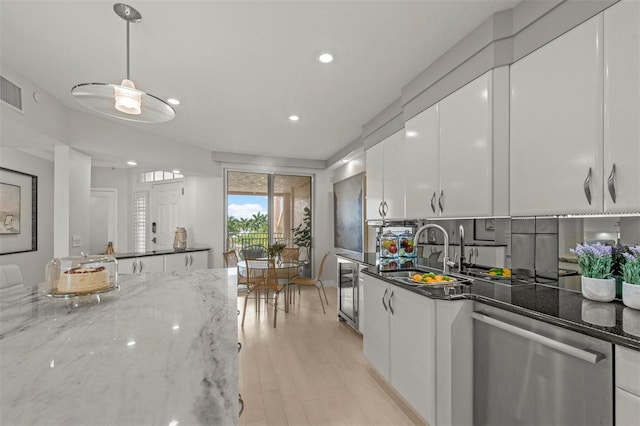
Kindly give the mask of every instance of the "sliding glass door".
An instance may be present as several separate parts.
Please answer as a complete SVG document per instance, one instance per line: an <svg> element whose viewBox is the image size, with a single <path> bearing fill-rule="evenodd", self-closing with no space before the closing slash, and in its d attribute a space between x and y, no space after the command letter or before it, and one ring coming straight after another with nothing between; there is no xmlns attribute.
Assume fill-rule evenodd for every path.
<svg viewBox="0 0 640 426"><path fill-rule="evenodd" d="M279 242L290 248L300 247L299 259L304 264L309 264L310 256L312 204L311 176L260 173L237 171L227 171L226 176L227 228L226 250L236 250L241 257L245 253L254 256L265 254L268 247L275 242Z"/></svg>

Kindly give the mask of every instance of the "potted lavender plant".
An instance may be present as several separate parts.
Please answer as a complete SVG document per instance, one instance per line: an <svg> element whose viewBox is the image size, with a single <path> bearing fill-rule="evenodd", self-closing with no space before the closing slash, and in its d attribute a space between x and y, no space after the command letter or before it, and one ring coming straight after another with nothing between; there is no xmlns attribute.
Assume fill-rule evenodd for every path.
<svg viewBox="0 0 640 426"><path fill-rule="evenodd" d="M581 285L582 293L585 298L596 301L607 302L613 300L616 294L616 282L612 275L613 260L612 251L612 247L598 243L592 244L586 243L577 245L575 249L569 250L578 256L578 263L582 270Z"/></svg>
<svg viewBox="0 0 640 426"><path fill-rule="evenodd" d="M629 252L622 253L625 259L625 263L622 265L623 281L623 288L622 293L623 303L627 306L634 309L640 309L640 245L629 247Z"/></svg>

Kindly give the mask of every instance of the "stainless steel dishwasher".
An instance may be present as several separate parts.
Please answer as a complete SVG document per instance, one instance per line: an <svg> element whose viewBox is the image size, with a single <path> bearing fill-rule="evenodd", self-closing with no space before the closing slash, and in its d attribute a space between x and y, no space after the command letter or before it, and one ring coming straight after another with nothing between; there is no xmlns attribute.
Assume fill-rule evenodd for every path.
<svg viewBox="0 0 640 426"><path fill-rule="evenodd" d="M613 425L613 345L607 342L500 309L475 302L472 316L474 320L474 425Z"/></svg>

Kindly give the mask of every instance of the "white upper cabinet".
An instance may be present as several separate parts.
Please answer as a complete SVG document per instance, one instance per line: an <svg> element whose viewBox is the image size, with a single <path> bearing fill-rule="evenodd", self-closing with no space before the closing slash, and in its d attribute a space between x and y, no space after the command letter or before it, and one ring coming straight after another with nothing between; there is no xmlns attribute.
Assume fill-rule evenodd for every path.
<svg viewBox="0 0 640 426"><path fill-rule="evenodd" d="M383 219L403 219L405 212L405 169L401 166L404 153L405 138L404 129L393 134L366 151L366 211L368 220Z"/></svg>
<svg viewBox="0 0 640 426"><path fill-rule="evenodd" d="M440 134L438 105L437 104L408 120L405 124L405 157L403 162L406 166L406 216L409 220L439 216L437 201L440 189L439 134Z"/></svg>
<svg viewBox="0 0 640 426"><path fill-rule="evenodd" d="M406 167L406 219L416 219L434 217L470 217L508 214L508 86L509 72L507 67L501 67L484 74L406 122L406 151L404 163Z"/></svg>
<svg viewBox="0 0 640 426"><path fill-rule="evenodd" d="M619 213L640 211L640 1L629 0L619 2L604 12L604 149L604 208L606 212Z"/></svg>
<svg viewBox="0 0 640 426"><path fill-rule="evenodd" d="M383 177L384 160L383 143L381 142L366 150L366 220L382 219L384 215L382 211L383 191Z"/></svg>
<svg viewBox="0 0 640 426"><path fill-rule="evenodd" d="M491 70L442 100L439 105L440 113L440 190L438 201L442 216L477 216L493 214L492 203L493 138L492 133L492 74Z"/></svg>
<svg viewBox="0 0 640 426"><path fill-rule="evenodd" d="M510 175L511 215L531 215L581 213L595 213L603 211L603 95L602 15L598 15L511 65L511 102Z"/></svg>

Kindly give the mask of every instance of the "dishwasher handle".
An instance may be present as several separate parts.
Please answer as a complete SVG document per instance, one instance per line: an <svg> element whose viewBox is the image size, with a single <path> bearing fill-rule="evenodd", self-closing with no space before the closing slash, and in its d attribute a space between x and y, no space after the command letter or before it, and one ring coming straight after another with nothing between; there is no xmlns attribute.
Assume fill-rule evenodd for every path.
<svg viewBox="0 0 640 426"><path fill-rule="evenodd" d="M582 349L576 347L533 332L477 312L472 312L471 317L476 320L512 333L530 340L541 344L595 365L604 358L603 354Z"/></svg>

